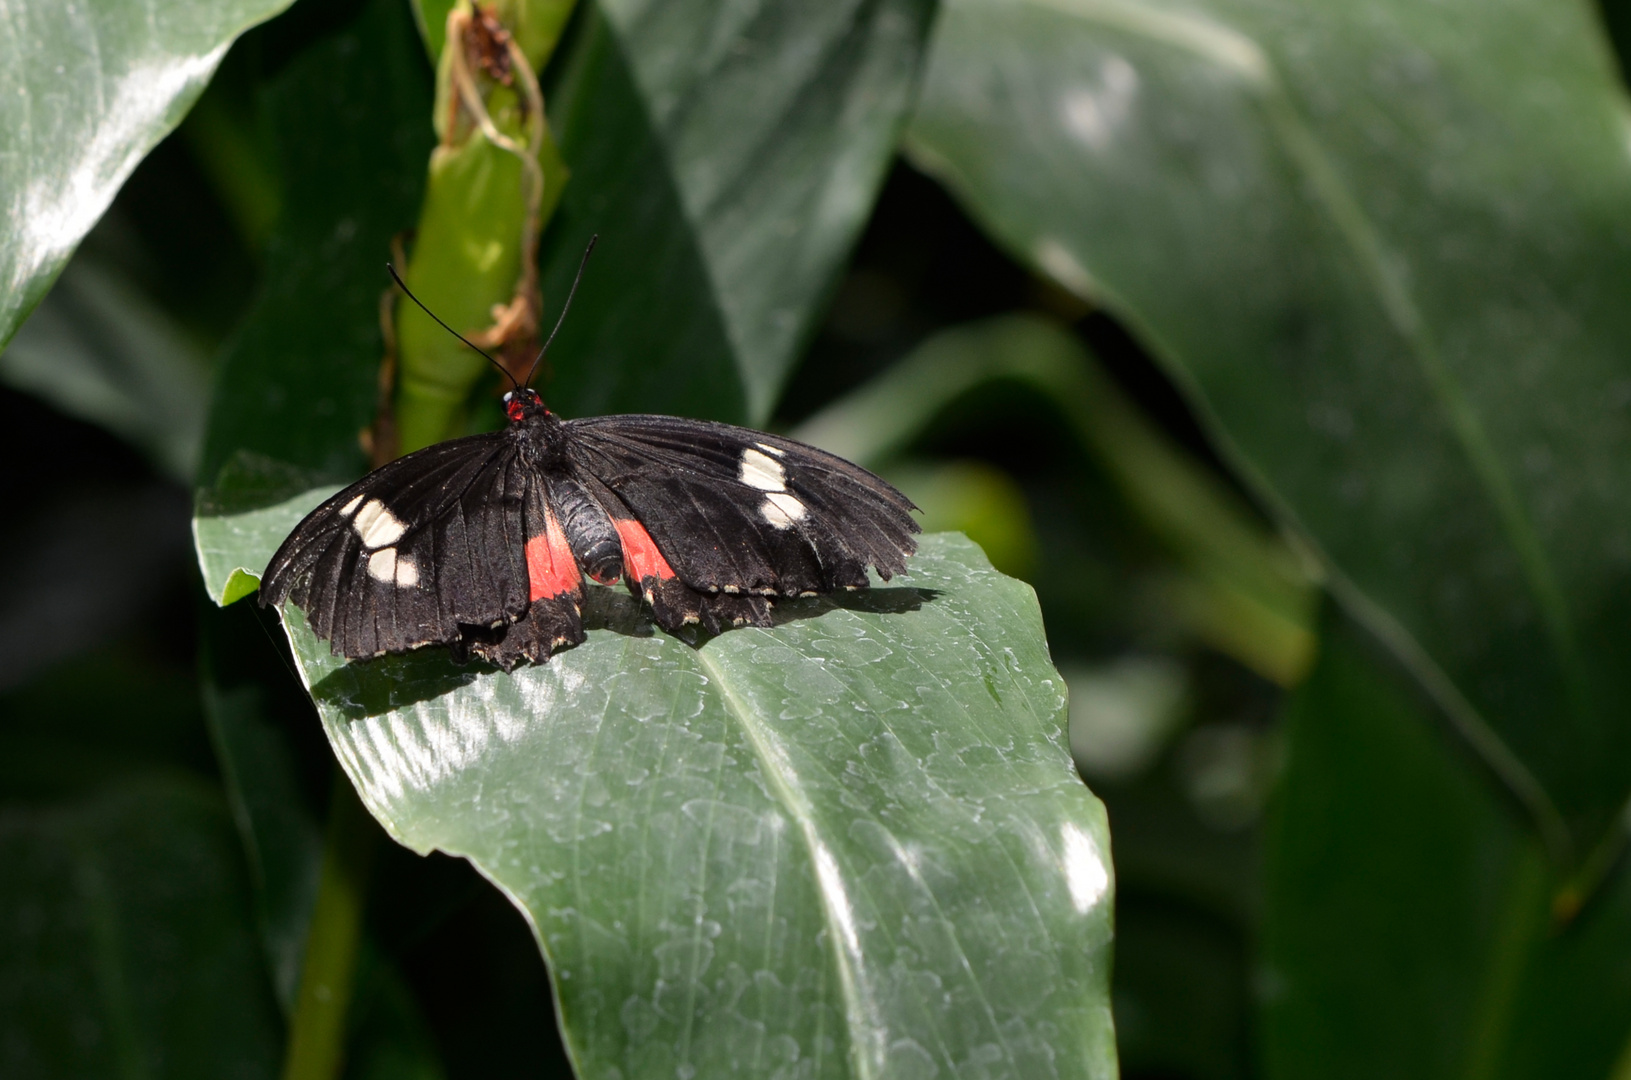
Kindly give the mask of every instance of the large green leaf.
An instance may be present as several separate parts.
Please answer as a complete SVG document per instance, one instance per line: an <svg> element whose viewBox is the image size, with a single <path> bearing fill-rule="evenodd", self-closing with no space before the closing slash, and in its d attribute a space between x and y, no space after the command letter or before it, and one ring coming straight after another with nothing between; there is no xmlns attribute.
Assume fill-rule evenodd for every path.
<svg viewBox="0 0 1631 1080"><path fill-rule="evenodd" d="M228 815L217 794L193 780L151 778L130 781L70 802L38 807L12 804L0 814L0 979L0 1073L21 1077L160 1076L273 1077L280 1054L281 1026L256 943L245 876Z"/></svg>
<svg viewBox="0 0 1631 1080"><path fill-rule="evenodd" d="M1625 99L1586 3L1258 0L952 0L941 14L912 138L918 160L943 178L1002 243L1073 290L1104 303L1129 322L1187 389L1230 460L1329 560L1338 596L1404 658L1562 848L1564 828L1594 837L1624 801L1631 778L1631 532L1631 383L1624 360L1631 337L1631 160L1625 152Z"/></svg>
<svg viewBox="0 0 1631 1080"><path fill-rule="evenodd" d="M146 3L61 3L50 0L0 0L0 222L0 349L44 295L79 241L107 208L121 184L147 152L182 119L238 33L286 8L290 0L150 0Z"/></svg>
<svg viewBox="0 0 1631 1080"><path fill-rule="evenodd" d="M584 1077L761 1074L924 1077L974 1068L991 1077L1115 1075L1108 997L1111 875L1103 809L1076 778L1064 739L1064 685L1050 664L1032 591L994 571L966 539L927 537L908 578L848 598L787 604L774 630L738 630L696 643L652 633L634 600L618 590L592 589L587 643L512 674L454 665L440 649L352 665L335 660L290 608L290 639L333 746L370 809L403 844L464 855L526 911L551 962L567 1044Z"/></svg>
<svg viewBox="0 0 1631 1080"><path fill-rule="evenodd" d="M1586 909L1567 922L1554 919L1553 881L1540 844L1475 760L1444 735L1427 701L1386 664L1379 648L1351 625L1338 623L1325 637L1317 669L1289 706L1286 767L1268 827L1264 1054L1273 1079L1364 1077L1605 1077L1626 1049L1631 1026L1631 868L1622 865Z"/></svg>
<svg viewBox="0 0 1631 1080"><path fill-rule="evenodd" d="M552 354L556 377L545 395L570 415L650 410L761 423L767 418L824 296L873 204L911 99L932 4L926 0L761 3L746 9L712 0L657 4L636 0L602 0L586 20L552 101L552 115L571 176L544 249L544 295L563 299L590 233L602 237L574 310Z"/></svg>

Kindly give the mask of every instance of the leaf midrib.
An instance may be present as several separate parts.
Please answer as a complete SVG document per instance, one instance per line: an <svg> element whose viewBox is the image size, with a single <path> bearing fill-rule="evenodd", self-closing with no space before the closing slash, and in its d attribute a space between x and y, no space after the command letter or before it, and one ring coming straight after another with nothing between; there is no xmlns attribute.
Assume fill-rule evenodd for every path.
<svg viewBox="0 0 1631 1080"><path fill-rule="evenodd" d="M748 741L770 788L799 829L811 864L823 922L845 1004L844 1016L853 1029L855 1018L869 1006L861 1000L858 976L844 950L844 929L813 866L817 849L821 847L814 807L783 771L785 756L767 731L762 727L754 710L738 696L726 675L713 660L706 648L698 648L693 653L720 695L720 699ZM871 1080L875 1075L869 1055L858 1051L864 1042L852 1029L850 1060L861 1080Z"/></svg>

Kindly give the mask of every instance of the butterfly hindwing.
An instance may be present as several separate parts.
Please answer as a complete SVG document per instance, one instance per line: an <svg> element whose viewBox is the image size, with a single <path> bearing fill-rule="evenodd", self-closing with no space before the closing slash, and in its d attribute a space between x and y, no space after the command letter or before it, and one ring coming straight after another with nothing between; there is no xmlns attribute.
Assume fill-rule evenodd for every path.
<svg viewBox="0 0 1631 1080"><path fill-rule="evenodd" d="M648 531L619 498L590 474L579 477L584 490L607 512L615 528L623 558L623 576L631 592L649 603L656 624L671 632L689 625L699 625L711 633L742 625L770 626L770 603L764 596L741 593L711 593L694 588L680 579Z"/></svg>

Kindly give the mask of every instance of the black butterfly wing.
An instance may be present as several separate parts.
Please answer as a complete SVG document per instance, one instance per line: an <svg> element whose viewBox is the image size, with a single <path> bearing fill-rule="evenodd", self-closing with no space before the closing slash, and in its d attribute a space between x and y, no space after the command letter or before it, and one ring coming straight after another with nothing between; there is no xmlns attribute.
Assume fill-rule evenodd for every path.
<svg viewBox="0 0 1631 1080"><path fill-rule="evenodd" d="M524 497L522 521L526 538L524 554L530 601L524 616L512 624L488 628L467 626L454 648L456 658L472 653L510 670L523 659L538 663L560 648L584 641L585 635L582 622L583 576L557 514L548 476L531 471Z"/></svg>
<svg viewBox="0 0 1631 1080"><path fill-rule="evenodd" d="M510 440L502 433L448 441L411 454L380 468L323 503L292 532L268 565L260 593L263 606L290 600L305 611L314 633L329 640L335 654L358 659L435 643L463 646L477 631L491 637L529 612L525 511L529 489L541 486Z"/></svg>
<svg viewBox="0 0 1631 1080"><path fill-rule="evenodd" d="M687 589L703 594L786 596L867 585L866 568L871 565L886 579L901 571L916 546L912 502L885 481L845 460L796 441L730 425L662 416L624 415L568 421L568 454L580 476L591 477L612 499L599 496L622 533L630 584L653 596L650 578L664 584L663 566ZM746 605L718 597L701 603L675 596L672 603L683 621L764 623L768 616L764 604ZM650 538L661 558L636 558L642 533ZM659 624L669 626L654 598Z"/></svg>

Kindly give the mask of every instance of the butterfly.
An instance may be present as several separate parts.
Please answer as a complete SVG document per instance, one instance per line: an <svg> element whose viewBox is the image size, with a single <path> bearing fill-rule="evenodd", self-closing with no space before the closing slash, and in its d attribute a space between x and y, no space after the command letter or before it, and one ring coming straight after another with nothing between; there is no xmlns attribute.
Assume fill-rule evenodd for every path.
<svg viewBox="0 0 1631 1080"><path fill-rule="evenodd" d="M356 660L443 644L461 661L475 656L508 670L583 641L585 578L608 586L621 581L649 606L654 623L668 632L695 624L711 633L740 625L769 626L774 600L867 586L869 566L886 580L902 572L916 545L915 506L900 491L858 465L792 439L721 423L657 415L620 415L562 420L527 385L517 384L503 396L506 428L438 443L388 463L325 501L294 529L268 564L259 595L263 607L292 601L336 655Z"/></svg>

